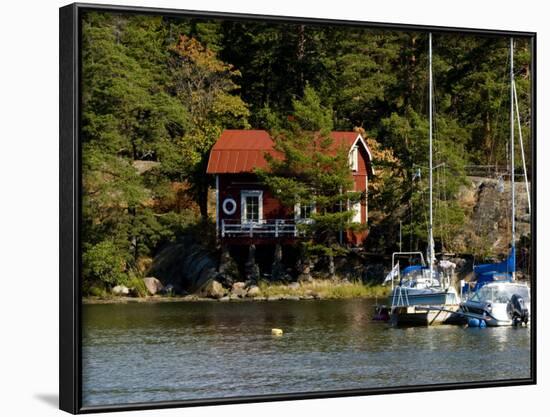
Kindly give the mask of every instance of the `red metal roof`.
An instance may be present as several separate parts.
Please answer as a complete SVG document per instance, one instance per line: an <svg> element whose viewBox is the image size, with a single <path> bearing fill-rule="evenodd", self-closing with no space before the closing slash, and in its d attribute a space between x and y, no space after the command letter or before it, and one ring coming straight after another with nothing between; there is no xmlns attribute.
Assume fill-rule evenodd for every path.
<svg viewBox="0 0 550 417"><path fill-rule="evenodd" d="M220 137L214 145L211 151L207 169L208 174L244 173L249 172L253 172L255 168L267 168L267 162L264 157L265 153L275 154L273 147L274 143L268 132L264 130L228 130L223 131ZM330 133L333 140L331 149L337 150L343 148L350 149L360 135L356 132L348 132L334 131Z"/></svg>

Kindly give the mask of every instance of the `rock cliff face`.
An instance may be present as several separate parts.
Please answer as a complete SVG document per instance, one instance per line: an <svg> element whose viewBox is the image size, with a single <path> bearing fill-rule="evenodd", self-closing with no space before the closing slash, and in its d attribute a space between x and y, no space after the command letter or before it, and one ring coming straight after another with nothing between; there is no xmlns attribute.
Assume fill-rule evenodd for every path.
<svg viewBox="0 0 550 417"><path fill-rule="evenodd" d="M154 261L149 273L159 278L165 286L170 285L173 287L176 293L187 292L195 292L217 276L217 262L212 254L202 246L189 240L188 242L176 243L168 246L155 257Z"/></svg>
<svg viewBox="0 0 550 417"><path fill-rule="evenodd" d="M454 251L460 253L473 253L492 255L503 255L507 253L511 239L511 181L499 181L495 179L473 177L469 177L470 185L462 188L459 195L459 200L466 211L467 217L464 225L461 230L452 240L451 245ZM528 200L524 182L516 182L515 186L516 200L516 239L530 238L530 215L528 211Z"/></svg>

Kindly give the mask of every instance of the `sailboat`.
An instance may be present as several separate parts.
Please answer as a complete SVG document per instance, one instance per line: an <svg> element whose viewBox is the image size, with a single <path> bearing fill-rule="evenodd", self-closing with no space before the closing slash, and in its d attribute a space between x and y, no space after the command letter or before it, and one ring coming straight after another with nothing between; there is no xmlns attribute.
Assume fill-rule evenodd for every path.
<svg viewBox="0 0 550 417"><path fill-rule="evenodd" d="M513 37L510 41L510 147L511 173L511 227L512 231L510 252L506 260L499 263L484 264L473 267L476 278L472 292L468 294L467 299L461 303L460 314L466 318L470 326L503 326L527 324L529 320L530 310L530 287L525 283L516 281L516 246L515 215L516 211L515 200L515 187L514 120L517 115L518 126L520 125L519 110L517 103L517 95L514 77L514 48ZM523 142L520 129L520 140L523 161L525 161L523 153ZM526 179L526 167L524 162L523 167ZM527 194L529 199L529 192L527 188ZM530 198L528 201L530 210Z"/></svg>
<svg viewBox="0 0 550 417"><path fill-rule="evenodd" d="M436 263L433 232L433 94L432 59L432 34L429 32L429 214L427 259L425 263L422 252L397 252L392 255L392 270L385 281L391 281L392 289L389 299L390 309L390 320L393 325L428 325L447 322L452 316L454 311L458 310L460 298L456 290L451 284L451 278L454 265L448 261L441 261L436 269ZM394 261L401 256L416 256L420 258L422 264L410 266L400 272L399 263ZM394 286L396 278L398 282Z"/></svg>

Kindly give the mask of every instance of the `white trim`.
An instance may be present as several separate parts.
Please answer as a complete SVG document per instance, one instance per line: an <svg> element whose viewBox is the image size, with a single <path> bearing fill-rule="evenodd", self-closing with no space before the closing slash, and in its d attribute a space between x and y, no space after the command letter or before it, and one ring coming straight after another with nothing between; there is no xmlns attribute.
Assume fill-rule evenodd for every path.
<svg viewBox="0 0 550 417"><path fill-rule="evenodd" d="M365 177L365 224L368 224L368 220L369 208L368 210L369 205L368 204L369 200L368 185L369 182L368 177L368 173Z"/></svg>
<svg viewBox="0 0 550 417"><path fill-rule="evenodd" d="M358 165L359 153L358 146L353 146L350 150L348 154L348 160L349 166L351 170L357 172L358 170Z"/></svg>
<svg viewBox="0 0 550 417"><path fill-rule="evenodd" d="M215 192L216 202L216 236L219 236L219 224L220 216L219 209L220 211L219 192L219 175L215 175L216 188Z"/></svg>
<svg viewBox="0 0 550 417"><path fill-rule="evenodd" d="M294 206L294 217L295 221L305 223L310 223L314 220L310 218L302 218L300 214L301 210L301 205L298 201ZM311 206L311 212L312 214L316 213L316 207L315 203L310 203L312 204L307 204Z"/></svg>
<svg viewBox="0 0 550 417"><path fill-rule="evenodd" d="M368 174L368 163L370 163L371 169L374 176L374 169L372 163L372 155L369 148L361 134L358 134L357 138L355 140L351 146L348 153L348 157L355 146L356 148L359 141L362 144L366 151L369 158L369 160L367 164L367 176Z"/></svg>
<svg viewBox="0 0 550 417"><path fill-rule="evenodd" d="M372 161L372 155L364 139L361 134L358 134L357 138L356 138L351 147L350 150L355 146L357 146L357 143L360 142L364 147L369 157L370 161Z"/></svg>
<svg viewBox="0 0 550 417"><path fill-rule="evenodd" d="M241 221L243 224L248 223L255 223L247 221L246 216L246 197L258 197L258 222L261 222L263 219L263 190L241 190Z"/></svg>
<svg viewBox="0 0 550 417"><path fill-rule="evenodd" d="M361 223L361 202L360 200L350 205L352 206L351 209L352 209L354 213L352 219L352 223Z"/></svg>

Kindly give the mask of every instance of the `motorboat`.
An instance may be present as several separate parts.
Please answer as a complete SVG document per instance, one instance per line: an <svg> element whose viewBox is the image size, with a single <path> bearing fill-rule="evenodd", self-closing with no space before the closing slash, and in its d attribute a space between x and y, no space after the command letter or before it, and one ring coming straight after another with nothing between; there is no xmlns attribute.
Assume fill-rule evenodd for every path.
<svg viewBox="0 0 550 417"><path fill-rule="evenodd" d="M468 320L468 324L473 327L484 327L484 325L491 327L501 326L522 325L527 325L530 317L530 288L527 284L522 282L502 281L486 283L470 295L468 299L462 302L460 306L459 314L464 316Z"/></svg>

